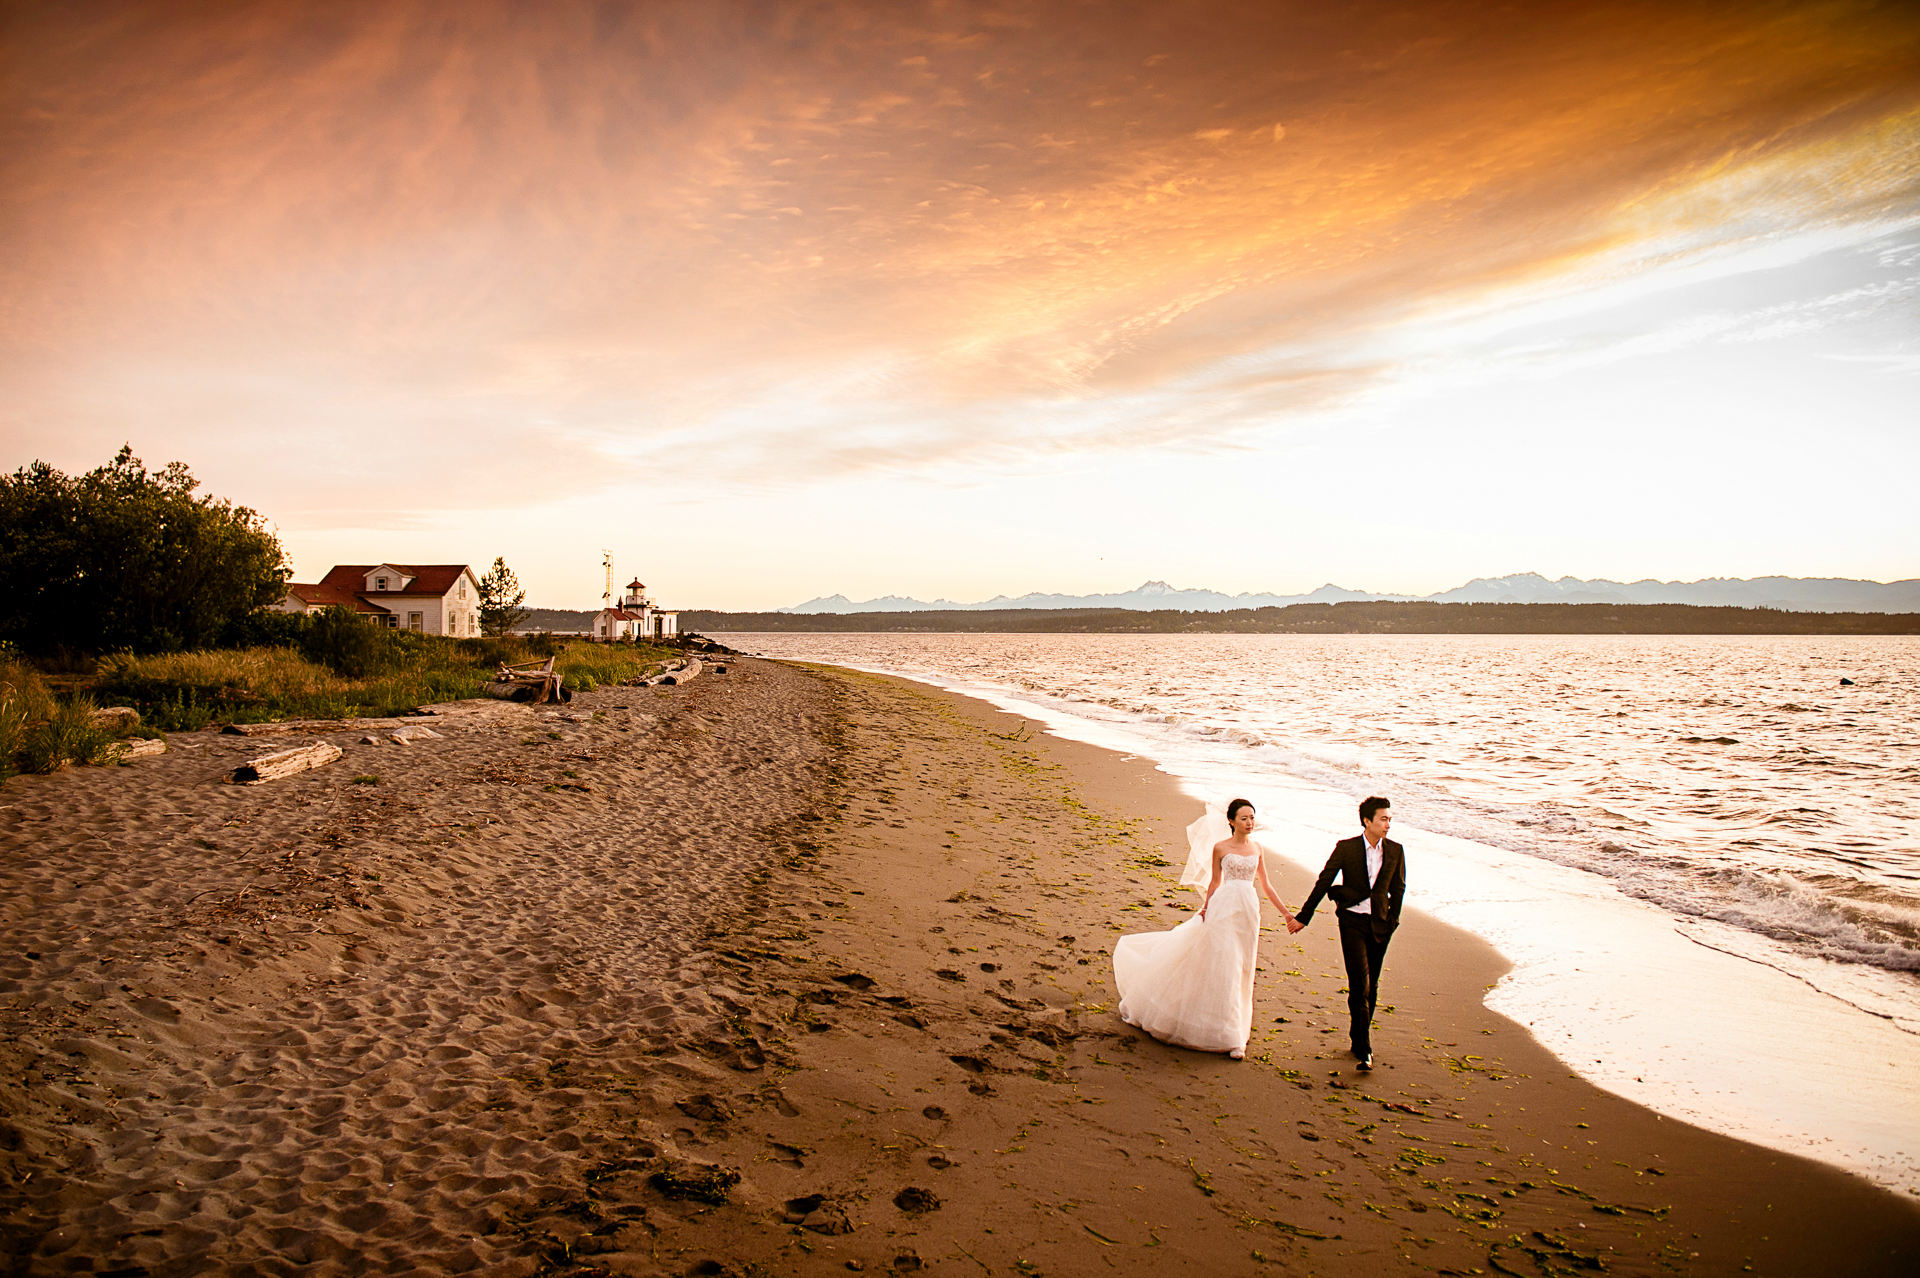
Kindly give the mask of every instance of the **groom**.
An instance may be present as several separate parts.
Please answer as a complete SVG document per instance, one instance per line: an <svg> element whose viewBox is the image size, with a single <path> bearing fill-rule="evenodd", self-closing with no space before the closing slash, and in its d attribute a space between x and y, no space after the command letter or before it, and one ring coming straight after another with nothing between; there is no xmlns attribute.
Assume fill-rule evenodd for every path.
<svg viewBox="0 0 1920 1278"><path fill-rule="evenodd" d="M1297 932L1307 925L1323 896L1335 902L1348 984L1351 1047L1362 1071L1373 1069L1370 1029L1376 1003L1380 970L1388 944L1399 920L1405 889L1405 866L1402 846L1386 837L1392 820L1389 799L1371 796L1358 805L1363 834L1338 842L1289 931Z"/></svg>

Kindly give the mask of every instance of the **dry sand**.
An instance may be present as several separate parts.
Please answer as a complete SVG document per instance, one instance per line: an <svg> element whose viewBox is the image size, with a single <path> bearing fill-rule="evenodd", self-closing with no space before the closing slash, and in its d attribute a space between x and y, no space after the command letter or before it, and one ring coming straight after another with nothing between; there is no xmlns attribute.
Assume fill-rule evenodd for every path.
<svg viewBox="0 0 1920 1278"><path fill-rule="evenodd" d="M441 739L369 747L340 732L341 763L255 788L219 780L264 739L183 735L157 760L10 781L0 793L0 1259L12 1272L662 1274L1295 1272L1908 1274L1920 1259L1920 1209L1835 1171L1667 1121L1584 1084L1479 1000L1503 965L1477 940L1415 914L1389 952L1374 1075L1350 1068L1336 929L1265 933L1254 1042L1245 1063L1155 1044L1115 1018L1108 955L1121 932L1169 926L1193 906L1168 865L1197 806L1141 761L1039 735L983 705L895 680L748 660L679 688L597 690L558 714L513 706L433 721Z"/></svg>

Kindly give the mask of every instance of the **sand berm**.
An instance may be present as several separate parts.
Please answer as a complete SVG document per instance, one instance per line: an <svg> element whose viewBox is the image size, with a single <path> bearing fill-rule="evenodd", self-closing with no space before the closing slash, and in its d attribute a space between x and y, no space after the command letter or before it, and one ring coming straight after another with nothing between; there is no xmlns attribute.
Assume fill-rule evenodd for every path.
<svg viewBox="0 0 1920 1278"><path fill-rule="evenodd" d="M1343 980L1333 931L1264 932L1254 1040L1246 1062L1167 1048L1117 1020L1108 955L1121 932L1169 926L1193 907L1171 863L1198 805L1143 761L1046 736L982 704L890 678L746 659L680 687L594 690L567 709L456 707L411 745L332 732L347 757L319 770L249 788L222 779L264 739L182 733L158 759L9 780L0 796L0 1269L21 1274L775 1274L1900 1274L1920 1272L1920 1209L1841 1172L1668 1121L1586 1085L1481 1000L1504 965L1476 939L1414 913L1395 941L1383 994L1377 1072L1358 1075L1345 1055Z"/></svg>

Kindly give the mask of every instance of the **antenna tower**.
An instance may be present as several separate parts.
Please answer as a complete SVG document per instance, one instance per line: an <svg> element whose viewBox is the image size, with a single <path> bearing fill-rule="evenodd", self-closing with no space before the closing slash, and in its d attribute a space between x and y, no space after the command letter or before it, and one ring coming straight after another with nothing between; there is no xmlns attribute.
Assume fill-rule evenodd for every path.
<svg viewBox="0 0 1920 1278"><path fill-rule="evenodd" d="M612 591L612 580L613 572L611 555L610 551L603 550L603 565L605 573L605 589L603 593L603 603L610 607L613 596Z"/></svg>

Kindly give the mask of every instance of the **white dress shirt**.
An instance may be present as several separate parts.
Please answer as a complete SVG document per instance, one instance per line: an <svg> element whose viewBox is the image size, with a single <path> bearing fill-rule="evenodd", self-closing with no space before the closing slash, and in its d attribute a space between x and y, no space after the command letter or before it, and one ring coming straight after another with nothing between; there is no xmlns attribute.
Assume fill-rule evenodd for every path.
<svg viewBox="0 0 1920 1278"><path fill-rule="evenodd" d="M1383 865L1383 849L1381 843L1367 842L1363 834L1366 851L1366 862L1369 891L1377 881ZM1352 914L1371 914L1371 896L1348 908L1346 912Z"/></svg>

